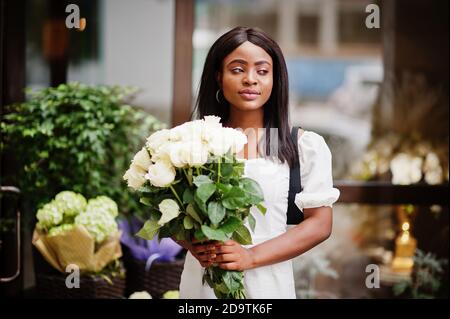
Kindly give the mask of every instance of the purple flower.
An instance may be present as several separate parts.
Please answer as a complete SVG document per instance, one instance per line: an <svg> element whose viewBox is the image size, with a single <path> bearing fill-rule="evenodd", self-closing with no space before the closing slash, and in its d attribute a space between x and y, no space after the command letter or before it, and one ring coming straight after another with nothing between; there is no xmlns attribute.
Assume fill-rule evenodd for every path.
<svg viewBox="0 0 450 319"><path fill-rule="evenodd" d="M132 256L138 260L147 261L146 269L150 268L152 262L156 260L166 262L173 261L177 255L183 248L170 238L163 238L159 243L157 235L153 240L145 240L134 235L143 227L143 223L133 216L130 221L123 219L118 221L119 227L122 231L120 242L128 248Z"/></svg>

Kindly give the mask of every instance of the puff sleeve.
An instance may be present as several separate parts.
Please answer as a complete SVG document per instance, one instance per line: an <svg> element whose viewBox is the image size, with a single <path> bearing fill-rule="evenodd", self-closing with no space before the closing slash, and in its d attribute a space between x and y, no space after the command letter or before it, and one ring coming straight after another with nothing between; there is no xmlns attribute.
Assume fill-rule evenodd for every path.
<svg viewBox="0 0 450 319"><path fill-rule="evenodd" d="M295 204L302 210L305 208L312 208L324 206L332 207L332 204L336 202L340 194L339 190L333 187L332 172L332 156L329 148L322 136L310 131L305 131L298 140L298 144L300 165L300 173L301 177L302 191L295 196Z"/></svg>

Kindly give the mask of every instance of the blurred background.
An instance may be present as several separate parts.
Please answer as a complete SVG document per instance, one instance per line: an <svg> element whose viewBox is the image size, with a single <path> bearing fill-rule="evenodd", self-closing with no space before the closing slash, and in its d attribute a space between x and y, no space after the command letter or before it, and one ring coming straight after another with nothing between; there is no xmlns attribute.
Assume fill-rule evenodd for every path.
<svg viewBox="0 0 450 319"><path fill-rule="evenodd" d="M210 46L223 33L238 25L259 27L272 36L282 49L288 66L290 86L290 122L323 135L333 153L333 171L335 183L342 193L334 209L333 235L326 242L294 260L297 298L435 298L448 297L448 53L448 2L440 0L134 0L127 1L113 0L1 0L1 99L2 115L9 112L4 106L28 100L24 87L35 91L76 81L90 86L111 85L138 87L129 104L152 117L162 126L170 127L188 120L195 102L204 61ZM2 203L1 277L6 277L15 272L17 248L22 258L20 273L14 280L0 284L3 296L25 297L35 283L30 243L31 231L22 223L22 246L17 245L14 212L7 212ZM11 158L21 155L2 152L2 185L23 186L13 177L19 169ZM86 24L69 30L65 24L68 4L76 4ZM23 214L33 214L40 202L36 201L22 209ZM374 287L369 280L374 273L379 280ZM27 193L23 193L21 201L27 203Z"/></svg>

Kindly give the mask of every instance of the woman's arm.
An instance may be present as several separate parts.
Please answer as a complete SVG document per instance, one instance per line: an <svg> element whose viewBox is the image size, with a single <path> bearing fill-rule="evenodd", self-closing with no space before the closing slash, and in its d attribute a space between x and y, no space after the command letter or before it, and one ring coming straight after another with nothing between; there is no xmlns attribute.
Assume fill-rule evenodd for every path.
<svg viewBox="0 0 450 319"><path fill-rule="evenodd" d="M215 262L218 263L220 268L230 270L237 270L241 271L276 263L291 259L309 250L325 240L330 236L332 227L332 207L320 207L314 208L304 209L304 214L305 220L298 225L290 229L284 234L248 249L245 248L236 242L231 240L224 243L216 248L216 254Z"/></svg>

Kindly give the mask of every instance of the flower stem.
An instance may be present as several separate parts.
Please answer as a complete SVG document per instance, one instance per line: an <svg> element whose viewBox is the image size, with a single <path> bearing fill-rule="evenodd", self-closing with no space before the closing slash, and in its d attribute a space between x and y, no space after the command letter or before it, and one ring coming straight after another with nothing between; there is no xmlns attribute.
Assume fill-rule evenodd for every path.
<svg viewBox="0 0 450 319"><path fill-rule="evenodd" d="M180 204L181 208L184 208L184 206L176 191L173 187L172 185L169 185L170 188L173 193Z"/></svg>
<svg viewBox="0 0 450 319"><path fill-rule="evenodd" d="M218 168L217 183L221 182L220 181L220 173L221 163L221 159L219 156L218 161Z"/></svg>
<svg viewBox="0 0 450 319"><path fill-rule="evenodd" d="M182 169L184 173L189 184L189 186L192 186L192 182L191 178L186 172L185 168Z"/></svg>

